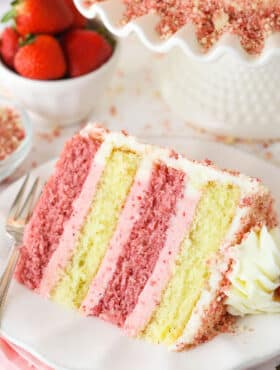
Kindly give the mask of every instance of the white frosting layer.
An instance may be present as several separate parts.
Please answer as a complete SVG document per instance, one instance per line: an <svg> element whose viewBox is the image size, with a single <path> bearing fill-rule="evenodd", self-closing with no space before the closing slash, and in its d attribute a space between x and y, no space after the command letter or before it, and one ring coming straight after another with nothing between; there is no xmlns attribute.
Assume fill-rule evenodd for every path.
<svg viewBox="0 0 280 370"><path fill-rule="evenodd" d="M233 248L234 257L236 261L233 268L230 278L232 285L228 293L227 303L229 313L241 316L248 314L269 313L275 313L280 312L280 302L274 301L274 295L275 289L279 287L280 283L280 229L274 229L269 232L264 225L260 232L251 232L245 240L237 247Z"/></svg>
<svg viewBox="0 0 280 370"><path fill-rule="evenodd" d="M163 148L138 142L134 136L127 136L120 132L107 132L102 128L96 124L88 124L81 132L81 136L95 135L97 134L101 136L110 150L113 148L127 148L149 158L151 162L159 160L168 166L185 172L190 176L190 180L193 187L199 189L204 184L210 181L218 181L221 183L231 183L240 187L241 193L241 198L245 197L254 193L265 192L269 191L256 179L240 174L236 175L229 172L220 170L212 166L207 166L203 163L192 161L180 155L176 159L171 156L172 151L167 148Z"/></svg>

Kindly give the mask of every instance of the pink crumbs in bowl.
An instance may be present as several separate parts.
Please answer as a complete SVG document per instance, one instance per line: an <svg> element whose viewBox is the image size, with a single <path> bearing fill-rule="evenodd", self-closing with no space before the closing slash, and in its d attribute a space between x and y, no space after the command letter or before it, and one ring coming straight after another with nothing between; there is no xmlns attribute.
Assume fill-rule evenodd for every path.
<svg viewBox="0 0 280 370"><path fill-rule="evenodd" d="M5 159L11 154L18 148L25 137L25 131L22 125L20 116L17 111L11 108L7 107L0 107L0 161Z"/></svg>

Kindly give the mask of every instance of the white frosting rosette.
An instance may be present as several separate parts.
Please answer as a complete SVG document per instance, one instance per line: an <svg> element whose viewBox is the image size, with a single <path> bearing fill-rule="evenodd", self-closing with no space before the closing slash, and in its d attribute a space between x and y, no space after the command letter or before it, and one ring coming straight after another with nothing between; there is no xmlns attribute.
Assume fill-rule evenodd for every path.
<svg viewBox="0 0 280 370"><path fill-rule="evenodd" d="M226 303L228 306L228 311L233 315L243 316L247 314L272 313L280 313L280 301L275 300L275 291L280 285L280 229L274 229L269 231L264 225L259 232L251 232L242 243L234 248L234 253L235 263L230 276L230 280L232 284L230 289L227 294L228 296Z"/></svg>

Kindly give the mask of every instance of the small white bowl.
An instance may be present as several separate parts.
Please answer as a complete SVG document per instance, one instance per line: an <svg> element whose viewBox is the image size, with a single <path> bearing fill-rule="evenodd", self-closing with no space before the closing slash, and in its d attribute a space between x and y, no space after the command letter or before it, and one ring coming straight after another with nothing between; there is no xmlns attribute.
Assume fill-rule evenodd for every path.
<svg viewBox="0 0 280 370"><path fill-rule="evenodd" d="M51 81L45 81L28 79L23 77L9 69L0 60L0 76L1 84L5 86L19 104L29 111L48 123L57 124L63 126L74 124L88 118L98 103L100 97L104 92L114 73L118 61L120 45L116 42L114 53L108 61L98 69L90 73L80 77Z"/></svg>
<svg viewBox="0 0 280 370"><path fill-rule="evenodd" d="M18 116L19 114L21 124L25 132L25 137L22 141L17 149L6 158L4 160L0 160L0 182L12 174L26 158L28 154L31 149L32 143L32 128L28 114L21 108L17 104L10 100L0 97L0 108L9 108L17 112Z"/></svg>

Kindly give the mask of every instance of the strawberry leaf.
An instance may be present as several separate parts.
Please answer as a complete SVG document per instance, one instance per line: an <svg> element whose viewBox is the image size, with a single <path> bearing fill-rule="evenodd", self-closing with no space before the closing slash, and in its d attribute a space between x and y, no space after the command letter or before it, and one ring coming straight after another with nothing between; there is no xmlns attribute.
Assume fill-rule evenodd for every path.
<svg viewBox="0 0 280 370"><path fill-rule="evenodd" d="M20 39L19 43L20 47L21 47L31 44L35 41L36 37L36 36L32 34L29 34L24 37Z"/></svg>
<svg viewBox="0 0 280 370"><path fill-rule="evenodd" d="M9 21L14 19L16 15L16 9L13 8L10 10L6 13L5 13L1 19L2 24L3 23L7 23Z"/></svg>

